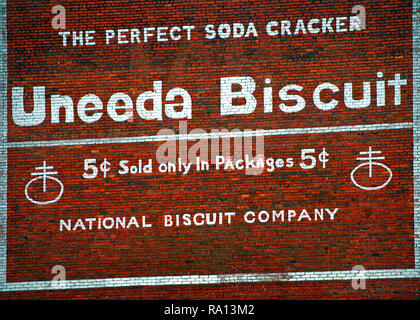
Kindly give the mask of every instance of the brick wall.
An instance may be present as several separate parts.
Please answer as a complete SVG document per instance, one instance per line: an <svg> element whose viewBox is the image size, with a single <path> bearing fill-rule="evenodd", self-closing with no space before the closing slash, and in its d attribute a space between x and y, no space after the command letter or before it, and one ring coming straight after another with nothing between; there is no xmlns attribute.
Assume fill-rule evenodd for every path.
<svg viewBox="0 0 420 320"><path fill-rule="evenodd" d="M250 298L333 298L419 298L419 221L417 213L416 127L417 119L413 114L417 73L413 71L413 22L417 14L411 1L220 1L7 1L7 69L2 69L7 88L2 117L2 131L8 135L2 142L2 258L1 298L136 298L140 299L173 298ZM163 103L162 120L144 120L135 109L133 117L117 123L107 110L108 101L117 91L126 94L136 108L136 98L144 92L152 90L155 81L161 81L163 99L171 88L183 88L190 94L192 114L186 121L189 132L204 134L214 129L265 130L250 135L264 136L264 157L293 159L293 166L251 176L240 170L192 171L188 173L118 174L118 162L124 158L131 164L156 158L156 153L167 141L158 132L163 128L180 133L180 120L169 117ZM253 77L257 107L251 114L221 115L221 77ZM359 153L370 150L382 151L382 162L393 174L386 187L375 190L363 190L352 183L351 173L358 164ZM59 201L45 205L30 202L25 191L32 174L44 161L53 167L65 189ZM25 113L36 109L32 88L45 86L46 112L43 123L22 127L12 110L14 89L24 88ZM197 226L165 226L165 216L177 214L236 212L231 223ZM206 39L205 25L235 24L254 24L259 36ZM86 219L127 218L135 216L140 220L144 216L152 227L88 229ZM102 118L91 123L82 120L77 106L86 94L95 94L103 104ZM297 84L303 88L298 94L305 100L305 108L296 112L284 112L297 101L291 99L282 110L279 91L289 84ZM166 27L170 28L179 26L180 40L157 41L156 28L148 41L144 41L144 27ZM95 30L95 45L73 45L71 33L65 47L60 31L84 31ZM61 109L59 119L53 120L50 98L55 95L71 97L74 107L72 117ZM344 83L352 83L354 99L363 99L363 82L369 82L371 100L366 108L349 107ZM85 159L96 159L98 166L106 159L111 167L105 178L102 172L94 179L84 179ZM366 11L366 28L350 32L349 23L354 5L362 5ZM65 266L67 290L51 290L52 268L57 265ZM338 91L324 90L320 97L323 102L337 101L336 107L321 109L314 101L314 92L321 83L334 83ZM66 30L53 29L51 8L59 4L66 8ZM281 20L290 20L292 35L268 35L266 29L268 22L277 21L281 30ZM352 279L358 274L350 271L356 264L366 269L366 289L352 289ZM302 168L302 152L312 148L318 164L309 170ZM271 220L250 223L245 217L250 210L256 214L265 210ZM118 29L131 36L140 30L139 42L118 43ZM273 221L272 211L295 211L296 217ZM264 88L273 88L272 111L265 109ZM399 103L395 87L387 81L397 80L397 75L408 82L401 86ZM388 177L386 171L374 171L380 177L369 182L378 186ZM319 33L311 33L306 24L312 19L318 19ZM337 32L337 17L345 17L346 32ZM332 19L332 32L322 30L322 19ZM300 18L305 24L305 31L293 33ZM198 140L184 138L183 142L190 149ZM115 36L106 44L106 30L114 30ZM36 189L28 189L31 200L42 187L41 183ZM322 164L320 152L328 152L328 162ZM324 211L324 219L316 219L315 209ZM85 222L85 227L74 227L78 218ZM183 26L194 26L189 38ZM233 104L245 104L247 99L234 99ZM337 212L333 218L326 213L336 208ZM72 227L68 230L62 226L70 221ZM386 81L383 92L378 81Z"/></svg>

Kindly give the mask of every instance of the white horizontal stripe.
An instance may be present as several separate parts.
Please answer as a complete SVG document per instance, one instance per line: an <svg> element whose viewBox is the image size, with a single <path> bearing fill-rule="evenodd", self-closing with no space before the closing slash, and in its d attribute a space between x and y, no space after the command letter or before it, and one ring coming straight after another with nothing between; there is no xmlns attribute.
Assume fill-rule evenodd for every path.
<svg viewBox="0 0 420 320"><path fill-rule="evenodd" d="M283 129L261 130L250 130L235 132L219 132L213 133L191 134L158 135L148 136L125 137L109 138L83 139L58 140L44 141L35 141L11 142L2 147L13 148L42 147L65 146L103 144L154 142L159 141L182 140L212 139L219 138L249 137L260 136L296 135L307 134L332 133L384 130L407 129L414 127L412 122L403 122L401 123L391 123L364 125L336 126L328 127L294 128Z"/></svg>
<svg viewBox="0 0 420 320"><path fill-rule="evenodd" d="M312 281L349 280L360 278L359 271L323 271L319 272L306 272L272 273L233 274L211 275L196 275L174 276L141 277L123 278L88 279L84 280L69 280L65 281L65 287L59 288L55 288L52 281L17 282L7 283L0 289L0 291L17 291L40 290L78 289L91 288L124 287L135 286L151 286L174 285L213 284L238 283L277 282ZM365 280L380 279L415 278L420 278L420 271L413 269L386 269L382 270L365 270Z"/></svg>

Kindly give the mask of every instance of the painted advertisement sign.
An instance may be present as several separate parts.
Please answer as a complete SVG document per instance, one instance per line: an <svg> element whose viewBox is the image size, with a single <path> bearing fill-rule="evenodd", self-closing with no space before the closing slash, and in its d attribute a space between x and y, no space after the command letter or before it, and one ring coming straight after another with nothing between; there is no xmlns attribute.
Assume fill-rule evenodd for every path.
<svg viewBox="0 0 420 320"><path fill-rule="evenodd" d="M418 80L415 21L412 1L341 1L332 7L330 3L251 1L144 1L128 4L124 1L67 1L54 5L24 0L2 3L4 37L2 66L1 223L1 287L2 291L92 288L145 285L208 284L239 282L351 280L362 270L367 279L419 278L418 143L417 128Z"/></svg>

